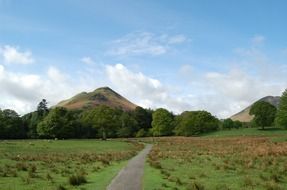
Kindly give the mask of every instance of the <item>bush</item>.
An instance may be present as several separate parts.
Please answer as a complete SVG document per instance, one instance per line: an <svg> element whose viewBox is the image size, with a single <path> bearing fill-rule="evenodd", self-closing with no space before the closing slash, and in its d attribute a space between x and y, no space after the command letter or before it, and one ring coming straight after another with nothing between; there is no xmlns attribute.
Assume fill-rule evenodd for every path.
<svg viewBox="0 0 287 190"><path fill-rule="evenodd" d="M76 174L78 175L73 175L69 177L69 184L73 186L78 186L82 184L87 183L87 181L84 175L80 174Z"/></svg>
<svg viewBox="0 0 287 190"><path fill-rule="evenodd" d="M26 163L22 162L18 162L17 164L16 162L16 167L18 171L27 171L28 169L28 165Z"/></svg>

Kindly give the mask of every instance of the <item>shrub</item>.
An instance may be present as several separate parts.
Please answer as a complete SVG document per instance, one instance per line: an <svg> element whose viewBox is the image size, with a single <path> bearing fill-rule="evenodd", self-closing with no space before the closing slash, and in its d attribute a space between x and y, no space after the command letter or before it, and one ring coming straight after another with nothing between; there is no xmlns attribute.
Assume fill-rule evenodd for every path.
<svg viewBox="0 0 287 190"><path fill-rule="evenodd" d="M16 165L17 170L20 171L27 171L28 169L28 165L26 163L22 162L19 163L19 161Z"/></svg>
<svg viewBox="0 0 287 190"><path fill-rule="evenodd" d="M78 186L82 184L87 183L87 181L84 175L80 174L75 174L77 175L73 175L69 177L69 184L73 186Z"/></svg>

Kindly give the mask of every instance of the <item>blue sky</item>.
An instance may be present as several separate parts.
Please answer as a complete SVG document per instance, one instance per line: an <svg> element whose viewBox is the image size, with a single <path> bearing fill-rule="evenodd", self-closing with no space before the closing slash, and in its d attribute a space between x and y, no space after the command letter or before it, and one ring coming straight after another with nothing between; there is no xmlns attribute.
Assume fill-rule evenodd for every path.
<svg viewBox="0 0 287 190"><path fill-rule="evenodd" d="M239 111L257 99L269 95L280 95L287 86L287 43L286 36L287 32L286 17L287 2L280 0L275 1L267 0L222 0L216 1L206 0L156 1L108 0L104 1L80 0L45 1L27 0L23 1L9 0L0 0L0 88L1 108L12 108L22 114L33 110L40 99L46 98L52 105L81 91L90 91L101 86L109 86L140 106L153 108L164 107L178 113L184 110L206 109L222 119Z"/></svg>

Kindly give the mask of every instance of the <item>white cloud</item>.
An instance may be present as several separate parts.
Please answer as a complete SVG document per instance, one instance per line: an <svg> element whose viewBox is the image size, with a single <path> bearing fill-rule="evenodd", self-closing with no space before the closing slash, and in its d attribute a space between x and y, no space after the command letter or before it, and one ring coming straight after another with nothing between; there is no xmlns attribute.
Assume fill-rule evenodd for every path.
<svg viewBox="0 0 287 190"><path fill-rule="evenodd" d="M228 117L240 111L258 99L268 95L280 95L283 90L287 87L287 70L286 64L278 64L273 60L257 46L252 43L250 47L241 48L237 48L235 56L230 59L223 62L225 66L221 67L216 70L201 70L195 65L188 64L180 66L178 74L182 77L181 79L176 78L177 85L173 86L168 86L157 79L146 75L140 72L135 72L121 64L111 65L105 65L89 64L94 61L89 57L81 58L82 62L88 64L79 71L77 75L72 77L67 74L65 74L55 67L49 67L45 75L9 72L3 65L0 65L0 95L1 99L0 108L11 108L16 110L20 113L24 113L33 110L42 98L46 98L52 105L77 93L83 91L89 91L95 89L96 87L109 85L125 97L137 104L141 106L154 108L163 107L178 113L185 110L207 110L221 118ZM166 35L158 36L148 33L139 33L132 35L114 42L117 46L118 53L124 55L136 55L141 54L158 55L161 51L156 52L153 48L147 48L150 46L163 48L165 52L169 50L169 45L171 36ZM264 39L258 37L257 43L264 41ZM128 46L120 46L124 44Z"/></svg>
<svg viewBox="0 0 287 190"><path fill-rule="evenodd" d="M133 55L153 55L153 56L165 54L171 47L171 45L178 44L182 43L186 41L186 37L183 35L177 35L173 36L165 35L158 36L152 33L144 32L135 32L137 33L132 33L125 36L119 39L115 40L111 43L111 48L108 52L109 54L114 55L122 56Z"/></svg>
<svg viewBox="0 0 287 190"><path fill-rule="evenodd" d="M196 67L191 67L188 65L183 65L179 71L184 80L188 79L188 86L185 88L194 89L194 92L186 92L190 94L184 98L191 103L194 109L203 109L207 110L221 118L226 118L242 110L253 103L255 101L261 98L269 95L276 96L281 95L282 91L287 87L287 73L286 64L280 64L275 61L258 47L252 46L251 47L239 48L236 49L236 56L222 64L226 66L224 71L219 69L221 71L200 71L196 70ZM257 42L264 40L258 37Z"/></svg>
<svg viewBox="0 0 287 190"><path fill-rule="evenodd" d="M212 105L207 107L208 109L217 114L221 117L227 117L235 113L240 111L255 101L263 97L270 95L279 95L282 90L282 87L287 84L285 83L274 84L272 81L267 80L263 78L259 75L253 75L247 72L240 69L234 69L226 73L217 73L219 72L212 73L208 73L204 76L205 78L206 88L209 92L213 93L213 97L211 100L217 101L220 103L217 105Z"/></svg>
<svg viewBox="0 0 287 190"><path fill-rule="evenodd" d="M62 73L55 67L52 66L48 68L47 74L50 80L58 82L62 82L62 83L66 81L67 76L63 73Z"/></svg>
<svg viewBox="0 0 287 190"><path fill-rule="evenodd" d="M169 109L176 112L180 112L186 109L190 108L190 105L184 102L181 98L177 97L172 97L170 92L167 87L166 87L158 80L147 76L139 72L133 72L125 67L124 65L120 64L114 65L107 65L106 69L108 77L114 87L121 93L126 97L133 101L139 105L145 107L157 108L162 107Z"/></svg>
<svg viewBox="0 0 287 190"><path fill-rule="evenodd" d="M34 62L34 60L30 51L19 51L19 48L7 45L0 47L0 53L3 58L4 62L4 63L13 64L13 63L18 64L29 64Z"/></svg>
<svg viewBox="0 0 287 190"><path fill-rule="evenodd" d="M95 64L95 63L91 57L83 57L81 60L81 62L88 65Z"/></svg>
<svg viewBox="0 0 287 190"><path fill-rule="evenodd" d="M260 45L264 43L265 41L265 37L261 35L255 35L251 40L252 44L256 46L256 45Z"/></svg>
<svg viewBox="0 0 287 190"><path fill-rule="evenodd" d="M1 99L0 104L0 109L5 109L7 108L16 110L17 112L21 114L29 112L35 110L37 105L40 100L44 98L48 100L50 106L54 105L60 101L69 98L77 93L84 91L91 90L97 87L96 84L97 84L95 79L92 81L88 81L82 76L87 76L87 72L85 75L77 75L75 81L70 77L59 70L55 67L49 67L46 74L41 76L36 74L18 73L8 71L3 65L0 65L0 89L1 87L0 95Z"/></svg>
<svg viewBox="0 0 287 190"><path fill-rule="evenodd" d="M183 35L174 35L176 36L172 36L168 38L168 43L171 44L179 44L184 42L188 39Z"/></svg>
<svg viewBox="0 0 287 190"><path fill-rule="evenodd" d="M193 67L189 64L185 64L181 66L179 70L179 74L182 76L183 76L187 78L189 78L192 73L193 75Z"/></svg>

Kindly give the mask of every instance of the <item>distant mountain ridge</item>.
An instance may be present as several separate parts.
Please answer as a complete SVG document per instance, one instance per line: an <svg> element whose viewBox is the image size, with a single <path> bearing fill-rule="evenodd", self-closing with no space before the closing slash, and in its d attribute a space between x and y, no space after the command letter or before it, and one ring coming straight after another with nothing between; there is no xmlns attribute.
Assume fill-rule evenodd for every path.
<svg viewBox="0 0 287 190"><path fill-rule="evenodd" d="M102 87L90 92L83 92L76 95L69 99L60 102L54 107L63 107L69 109L79 109L81 110L88 109L101 105L105 105L114 108L118 108L122 109L126 111L134 110L137 106L110 88L108 87Z"/></svg>
<svg viewBox="0 0 287 190"><path fill-rule="evenodd" d="M253 116L249 115L249 110L250 112L251 107L255 102L243 110L236 114L235 114L229 118L232 119L234 121L239 120L237 121L246 122L250 122L253 118ZM257 101L264 101L269 103L273 105L278 108L280 101L280 97L278 96L267 96Z"/></svg>

